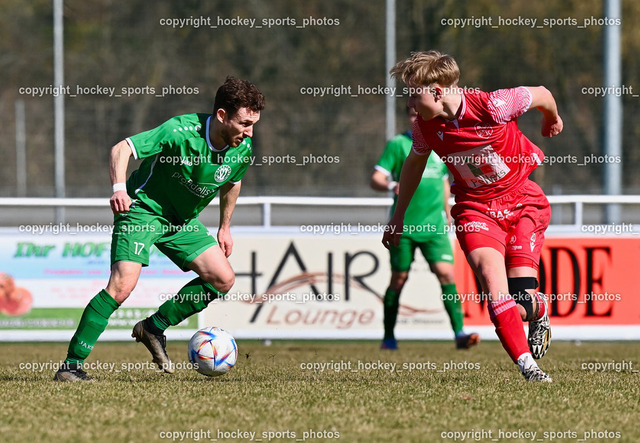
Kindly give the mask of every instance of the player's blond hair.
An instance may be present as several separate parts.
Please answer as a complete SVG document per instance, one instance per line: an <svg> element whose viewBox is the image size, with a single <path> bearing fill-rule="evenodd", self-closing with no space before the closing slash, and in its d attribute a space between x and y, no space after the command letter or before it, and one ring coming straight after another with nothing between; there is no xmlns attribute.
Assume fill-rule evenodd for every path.
<svg viewBox="0 0 640 443"><path fill-rule="evenodd" d="M399 62L389 71L394 78L398 78L406 84L412 83L416 85L429 86L435 83L445 87L455 86L458 82L460 76L460 72L457 64L453 57L434 50L419 52L413 52L409 58Z"/></svg>

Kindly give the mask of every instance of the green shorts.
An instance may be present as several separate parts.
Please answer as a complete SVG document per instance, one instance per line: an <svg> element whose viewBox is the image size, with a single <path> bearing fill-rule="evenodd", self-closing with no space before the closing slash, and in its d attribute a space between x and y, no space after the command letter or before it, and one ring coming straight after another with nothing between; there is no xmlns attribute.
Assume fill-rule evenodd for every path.
<svg viewBox="0 0 640 443"><path fill-rule="evenodd" d="M453 263L453 253L450 239L448 235L444 234L434 234L434 235L418 240L402 235L398 246L391 246L390 251L390 259L392 271L403 272L409 271L414 258L415 249L419 247L427 262L431 264L440 262Z"/></svg>
<svg viewBox="0 0 640 443"><path fill-rule="evenodd" d="M188 264L208 248L218 244L214 237L201 222L196 219L192 219L181 225L172 224L165 218L139 207L135 207L126 213L120 214L115 217L111 248L111 265L120 260L139 263L147 267L149 263L150 249L154 245L180 268L184 271L188 271Z"/></svg>

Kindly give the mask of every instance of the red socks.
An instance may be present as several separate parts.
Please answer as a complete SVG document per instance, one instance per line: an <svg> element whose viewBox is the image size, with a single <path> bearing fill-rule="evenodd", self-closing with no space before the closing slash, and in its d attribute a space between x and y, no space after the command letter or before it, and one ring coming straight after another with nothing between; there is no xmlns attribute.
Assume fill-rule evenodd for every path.
<svg viewBox="0 0 640 443"><path fill-rule="evenodd" d="M517 363L518 359L522 354L530 352L526 336L523 327L523 322L515 302L512 297L509 295L499 300L489 302L488 308L490 317L496 328L496 333L499 338L502 345L514 362ZM540 315L544 315L543 311Z"/></svg>

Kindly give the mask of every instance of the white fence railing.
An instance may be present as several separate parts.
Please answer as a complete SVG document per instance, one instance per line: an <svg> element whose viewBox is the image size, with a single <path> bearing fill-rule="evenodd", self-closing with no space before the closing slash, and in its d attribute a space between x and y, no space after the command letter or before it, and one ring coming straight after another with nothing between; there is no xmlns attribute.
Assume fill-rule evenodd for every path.
<svg viewBox="0 0 640 443"><path fill-rule="evenodd" d="M333 197L266 196L252 197L238 197L237 206L261 206L261 227L266 228L272 227L272 212L274 206L336 207L347 208L366 208L377 207L382 208L389 207L393 201L390 197L379 198ZM551 206L570 205L571 223L562 223L566 227L578 228L584 224L585 212L585 205L598 205L603 207L607 205L640 205L640 195L574 195L560 196L547 196ZM106 208L109 204L107 198L0 198L0 213L5 207L52 208ZM218 199L212 201L212 206L218 206ZM640 222L640 217L634 223Z"/></svg>

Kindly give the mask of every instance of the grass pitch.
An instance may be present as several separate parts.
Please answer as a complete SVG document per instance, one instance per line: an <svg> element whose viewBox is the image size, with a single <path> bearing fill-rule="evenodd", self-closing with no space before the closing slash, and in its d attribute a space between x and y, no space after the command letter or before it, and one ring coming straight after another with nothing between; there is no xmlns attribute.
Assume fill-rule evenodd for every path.
<svg viewBox="0 0 640 443"><path fill-rule="evenodd" d="M275 341L270 347L254 341L239 341L239 358L236 367L223 377L209 378L184 368L171 375L156 372L148 363L149 355L140 343L98 343L88 362L98 368L87 370L97 381L71 384L52 381L55 368L66 352L66 344L0 343L0 441L96 441L100 442L245 441L333 441L337 442L372 441L412 442L497 441L640 441L640 367L638 343L582 343L554 342L540 365L555 380L552 384L526 383L498 342L484 342L470 351L456 351L451 342L401 342L399 352L379 351L377 342ZM172 342L167 349L174 363L186 365L186 342Z"/></svg>

